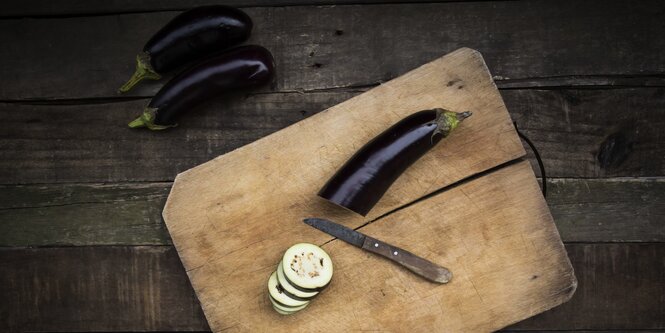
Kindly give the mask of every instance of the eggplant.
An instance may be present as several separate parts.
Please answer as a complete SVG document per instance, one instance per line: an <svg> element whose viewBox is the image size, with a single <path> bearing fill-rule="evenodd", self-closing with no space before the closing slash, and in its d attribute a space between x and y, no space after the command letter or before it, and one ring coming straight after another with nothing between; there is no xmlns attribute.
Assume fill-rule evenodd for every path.
<svg viewBox="0 0 665 333"><path fill-rule="evenodd" d="M439 142L450 134L463 120L472 115L469 111L458 113L439 108L414 113L401 120L377 136L357 151L327 182L318 193L319 196L347 209L364 216L368 213L400 175L410 166Z"/></svg>
<svg viewBox="0 0 665 333"><path fill-rule="evenodd" d="M285 311L281 310L278 308L274 306L273 305L273 309L278 313L282 315L290 315L295 313L298 311Z"/></svg>
<svg viewBox="0 0 665 333"><path fill-rule="evenodd" d="M282 288L285 294L290 297L295 299L302 300L310 300L314 298L318 295L319 291L309 292L301 291L289 283L285 276L283 268L281 261L276 270L277 278L278 283Z"/></svg>
<svg viewBox="0 0 665 333"><path fill-rule="evenodd" d="M144 79L158 80L164 74L182 66L204 58L214 53L240 43L248 39L253 27L253 22L247 14L236 8L218 5L193 8L178 15L151 37L137 57L136 71L129 80L118 91L127 93L135 84Z"/></svg>
<svg viewBox="0 0 665 333"><path fill-rule="evenodd" d="M328 254L322 249L314 244L304 243L300 243L294 245L287 250L284 255L281 263L285 279L290 285L303 292L311 292L320 291L327 287L332 278L333 272L333 264Z"/></svg>
<svg viewBox="0 0 665 333"><path fill-rule="evenodd" d="M282 289L277 280L276 274L277 273L273 272L268 281L269 297L280 305L289 308L297 308L301 306L305 305L309 303L309 301L305 301L293 299L284 294Z"/></svg>
<svg viewBox="0 0 665 333"><path fill-rule="evenodd" d="M261 46L248 45L238 47L227 51L200 63L184 71L166 83L152 99L141 116L129 123L129 128L146 127L152 130L159 130L171 127L177 126L176 119L183 114L213 99L222 93L234 90L253 88L270 82L274 74L274 60L270 52Z"/></svg>
<svg viewBox="0 0 665 333"><path fill-rule="evenodd" d="M286 306L278 302L271 296L269 296L269 299L276 310L280 310L286 312L294 313L303 309L308 306L309 302L303 305L295 307L292 307Z"/></svg>
<svg viewBox="0 0 665 333"><path fill-rule="evenodd" d="M292 246L286 251L277 267L276 271L272 273L268 281L269 298L275 311L283 315L292 314L303 309L318 295L320 290L328 286L332 278L333 266L331 259L325 251L316 245L305 243L299 243Z"/></svg>

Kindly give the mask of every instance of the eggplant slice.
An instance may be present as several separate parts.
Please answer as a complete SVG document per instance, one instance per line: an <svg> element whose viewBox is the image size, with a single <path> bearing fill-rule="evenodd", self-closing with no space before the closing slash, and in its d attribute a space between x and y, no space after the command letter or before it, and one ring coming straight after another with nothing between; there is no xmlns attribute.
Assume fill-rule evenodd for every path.
<svg viewBox="0 0 665 333"><path fill-rule="evenodd" d="M325 288L331 280L333 273L333 264L328 254L322 249L314 244L304 243L298 243L289 248L285 253L282 260L282 267L285 279L288 282L297 289L304 292L310 292L319 291Z"/></svg>
<svg viewBox="0 0 665 333"><path fill-rule="evenodd" d="M282 315L290 315L295 313L298 311L286 311L280 310L280 309L273 306L273 309L278 313Z"/></svg>
<svg viewBox="0 0 665 333"><path fill-rule="evenodd" d="M300 300L308 300L312 299L318 295L319 291L308 292L302 291L291 285L284 275L283 264L282 266L281 261L276 270L278 283L282 288L285 294L292 298Z"/></svg>
<svg viewBox="0 0 665 333"><path fill-rule="evenodd" d="M277 277L276 272L273 272L268 281L268 286L269 294L274 301L285 307L297 307L308 304L309 301L305 301L293 299L288 296L283 292L282 288L277 281Z"/></svg>
<svg viewBox="0 0 665 333"><path fill-rule="evenodd" d="M271 296L269 296L269 298L273 306L273 308L286 312L294 313L303 309L308 306L309 303L306 303L300 306L294 307L288 307L283 305L278 302Z"/></svg>

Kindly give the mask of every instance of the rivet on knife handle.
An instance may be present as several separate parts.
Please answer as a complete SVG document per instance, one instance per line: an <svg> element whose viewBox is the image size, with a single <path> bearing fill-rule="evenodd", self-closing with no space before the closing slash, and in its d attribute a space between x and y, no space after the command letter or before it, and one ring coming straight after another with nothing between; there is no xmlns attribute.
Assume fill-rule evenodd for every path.
<svg viewBox="0 0 665 333"><path fill-rule="evenodd" d="M452 277L452 273L447 269L415 255L403 249L390 245L366 235L362 248L368 251L378 254L394 261L402 265L413 272L431 281L441 283L448 283Z"/></svg>

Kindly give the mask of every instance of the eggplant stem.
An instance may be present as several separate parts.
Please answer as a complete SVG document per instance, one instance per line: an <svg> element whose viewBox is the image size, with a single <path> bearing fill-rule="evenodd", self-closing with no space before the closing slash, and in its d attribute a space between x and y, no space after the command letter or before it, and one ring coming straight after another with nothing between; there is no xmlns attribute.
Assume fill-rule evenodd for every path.
<svg viewBox="0 0 665 333"><path fill-rule="evenodd" d="M467 118L471 116L472 114L472 112L470 111L463 111L465 112L458 113L457 112L456 117L458 121L462 121Z"/></svg>
<svg viewBox="0 0 665 333"><path fill-rule="evenodd" d="M129 123L128 126L131 128L137 128L146 127L151 130L161 130L177 126L177 124L169 125L159 125L154 123L155 118L158 108L146 107L141 115L137 118Z"/></svg>
<svg viewBox="0 0 665 333"><path fill-rule="evenodd" d="M144 79L158 80L161 79L161 75L156 72L152 67L150 63L150 58L149 54L145 52L142 52L137 55L136 60L136 69L131 77L124 85L119 88L118 93L124 93L128 91L138 83Z"/></svg>
<svg viewBox="0 0 665 333"><path fill-rule="evenodd" d="M434 121L438 126L432 134L431 138L432 144L434 136L439 134L443 135L443 138L447 137L462 121L472 115L472 111L467 111L459 113L440 108L436 108L437 113L437 117Z"/></svg>

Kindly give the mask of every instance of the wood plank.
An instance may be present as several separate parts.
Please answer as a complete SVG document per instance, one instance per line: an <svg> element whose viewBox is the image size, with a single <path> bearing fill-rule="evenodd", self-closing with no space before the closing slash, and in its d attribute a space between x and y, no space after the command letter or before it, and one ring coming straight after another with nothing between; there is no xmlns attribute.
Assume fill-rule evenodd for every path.
<svg viewBox="0 0 665 333"><path fill-rule="evenodd" d="M543 159L547 175L555 177L657 176L665 175L665 138L661 135L665 122L665 89L660 88L646 89L636 89L586 90L582 89L548 90L533 91L529 90L510 90L502 92L512 118L524 134L534 142Z"/></svg>
<svg viewBox="0 0 665 333"><path fill-rule="evenodd" d="M170 188L170 183L140 183L119 185L87 184L75 184L20 186L0 186L0 246L45 246L68 245L158 245L171 243L170 237L162 221L161 212Z"/></svg>
<svg viewBox="0 0 665 333"><path fill-rule="evenodd" d="M125 124L138 115L146 101L127 101L115 103L74 105L29 105L22 103L0 103L0 184L82 182L172 181L176 174L297 122L358 94L361 90L326 91L328 92L259 94L243 96L235 95L194 112L180 121L180 127L157 133L128 129ZM534 141L544 160L548 177L664 176L665 170L665 137L659 133L665 125L665 88L631 88L619 89L505 90L501 93L513 119L528 137ZM537 171L535 159L529 154L532 164ZM604 158L599 160L599 151L605 151Z"/></svg>
<svg viewBox="0 0 665 333"><path fill-rule="evenodd" d="M25 249L0 249L0 266L3 272L0 276L0 294L3 300L0 304L0 330L5 331L128 331L208 330L203 314L182 266L173 247L69 247L65 248Z"/></svg>
<svg viewBox="0 0 665 333"><path fill-rule="evenodd" d="M512 327L522 329L591 329L665 329L665 323L665 283L665 253L663 244L581 244L567 246L569 256L575 264L575 272L580 287L573 299L560 307L527 320Z"/></svg>
<svg viewBox="0 0 665 333"><path fill-rule="evenodd" d="M7 319L0 322L0 329L4 331L139 331L208 330L205 320L174 249L169 247L69 247L71 248L0 249L0 263L4 273L0 275L0 316ZM664 299L657 296L665 294L663 282L665 278L665 244L625 244L571 244L565 245L579 281L578 291L568 303L510 328L509 331L566 330L665 330Z"/></svg>
<svg viewBox="0 0 665 333"><path fill-rule="evenodd" d="M665 183L665 179L615 179L609 180L587 179L558 179L548 182L548 194L547 201L563 240L569 242L665 242Z"/></svg>
<svg viewBox="0 0 665 333"><path fill-rule="evenodd" d="M243 97L238 95L232 96L227 100L212 104L182 119L179 127L158 133L142 130L130 130L126 124L139 114L147 102L143 100L104 104L78 105L36 105L0 104L3 120L0 124L0 158L0 183L104 182L141 181L172 181L178 173L251 142L303 119L352 96L350 93L322 93L301 95L294 94L262 94Z"/></svg>
<svg viewBox="0 0 665 333"><path fill-rule="evenodd" d="M0 247L9 246L101 245L167 245L172 243L161 217L161 212L172 183L126 184L109 185L87 184L61 184L14 186L0 186ZM662 222L665 218L665 179L553 179L548 184L548 204L562 239L569 242L665 242L665 226Z"/></svg>
<svg viewBox="0 0 665 333"><path fill-rule="evenodd" d="M430 2L425 0L275 0L152 0L143 0L139 1L125 0L102 1L68 0L49 1L45 0L25 0L21 1L13 1L10 6L6 6L0 14L0 18L13 17L41 17L45 16L90 15L138 12L165 11L180 11L197 6L210 5L227 5L241 8L254 7L276 7L289 6L330 5L390 3L407 3ZM457 1L461 0L439 0L438 2Z"/></svg>
<svg viewBox="0 0 665 333"><path fill-rule="evenodd" d="M513 80L570 76L607 75L662 75L665 71L665 39L652 37L665 29L665 22L661 19L665 3L653 0L631 4L630 10L620 1L553 2L549 1L454 2L435 4L397 4L350 6L308 6L247 8L257 26L250 42L264 45L274 53L278 70L274 91L296 91L366 85L386 81L462 46L474 48L483 53L495 78ZM0 45L11 45L0 52L4 78L0 83L0 100L93 98L115 96L116 90L133 71L135 55L151 35L178 12L158 12L137 14L28 20L12 19L0 21ZM135 90L134 95L151 96L162 83L154 83ZM63 66L63 58L73 64Z"/></svg>

